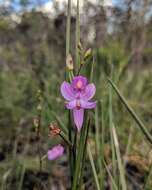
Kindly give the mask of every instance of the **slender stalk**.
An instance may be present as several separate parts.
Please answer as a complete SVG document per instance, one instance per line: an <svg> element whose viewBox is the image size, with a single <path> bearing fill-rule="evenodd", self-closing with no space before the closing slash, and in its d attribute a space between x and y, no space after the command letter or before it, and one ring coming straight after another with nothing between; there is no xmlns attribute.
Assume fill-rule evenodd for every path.
<svg viewBox="0 0 152 190"><path fill-rule="evenodd" d="M80 165L82 165L79 177L80 181L78 188L78 190L81 189L82 184L83 180L83 172L85 164L85 158L86 160L85 154L86 156L86 150L88 137L89 131L89 126L91 125L90 123L87 129L85 143L85 148L83 152L82 160L82 164Z"/></svg>
<svg viewBox="0 0 152 190"><path fill-rule="evenodd" d="M71 0L68 0L67 15L66 33L66 60L70 52L70 42L71 36L70 38L71 24ZM70 146L69 149L69 156L70 168L71 184L73 180L73 156L72 151ZM71 114L69 110L68 115L68 139L72 144L72 134L71 119ZM69 71L67 67L66 68L66 80L71 80L71 76Z"/></svg>
<svg viewBox="0 0 152 190"><path fill-rule="evenodd" d="M83 64L80 64L77 74L77 77L79 75L81 70L83 66Z"/></svg>
<svg viewBox="0 0 152 190"><path fill-rule="evenodd" d="M117 175L116 174L116 168L117 170L116 165L116 160L115 149L114 145L112 132L113 118L112 103L112 90L110 86L109 87L109 122L110 136L111 141L112 155L112 164L113 176L116 182Z"/></svg>
<svg viewBox="0 0 152 190"><path fill-rule="evenodd" d="M95 57L93 53L93 58L91 66L90 76L90 80L92 83L93 78L93 74L95 62Z"/></svg>
<svg viewBox="0 0 152 190"><path fill-rule="evenodd" d="M147 189L148 190L148 184L149 182L152 178L152 163L149 169L149 172L146 179L146 183L144 185L143 189L146 190Z"/></svg>
<svg viewBox="0 0 152 190"><path fill-rule="evenodd" d="M35 125L36 135L38 143L37 141L37 147L39 162L39 169L41 173L42 167L41 152L41 123L42 107L42 94L41 90L38 90L37 95L37 99L38 103L37 108L37 114L38 112L37 120L34 125Z"/></svg>
<svg viewBox="0 0 152 190"><path fill-rule="evenodd" d="M62 139L66 142L69 147L70 148L74 147L73 146L71 142L67 137L65 133L62 131L61 130L60 134L59 134Z"/></svg>
<svg viewBox="0 0 152 190"><path fill-rule="evenodd" d="M147 129L139 118L134 111L129 105L126 100L121 94L117 87L112 81L112 80L108 78L108 81L113 88L116 93L120 99L123 104L126 108L132 117L138 125L141 130L146 138L150 143L152 146L152 137L150 133L149 133Z"/></svg>
<svg viewBox="0 0 152 190"><path fill-rule="evenodd" d="M105 131L104 116L104 106L103 102L99 101L101 102L101 124L102 128L101 141L101 153L102 159L101 157L102 163L101 161L102 166L101 164L101 169L99 170L103 170L99 172L102 173L102 175L100 183L100 188L103 189L104 189L104 168L103 164L104 150L105 136Z"/></svg>
<svg viewBox="0 0 152 190"><path fill-rule="evenodd" d="M74 190L78 189L77 187L80 174L80 170L82 173L81 169L82 165L82 162L86 146L86 142L88 133L88 129L90 124L90 119L85 127L85 124L83 125L81 133L79 145L78 150L76 163L76 167L75 169L73 182L72 186L72 190Z"/></svg>
<svg viewBox="0 0 152 190"><path fill-rule="evenodd" d="M134 130L132 129L135 129L130 126L128 138L128 140L125 152L125 156L124 157L128 156L129 154L132 141L133 136L134 134ZM125 163L124 164L125 166Z"/></svg>
<svg viewBox="0 0 152 190"><path fill-rule="evenodd" d="M66 58L70 52L70 37L71 23L71 0L68 0L67 14L67 18L66 31Z"/></svg>
<svg viewBox="0 0 152 190"><path fill-rule="evenodd" d="M70 32L71 34L70 30L71 32L71 0L68 0L67 15L66 31L66 60L67 58L70 53L70 45L71 37ZM66 71L65 76L66 80L71 80L71 76L68 68L66 66Z"/></svg>
<svg viewBox="0 0 152 190"><path fill-rule="evenodd" d="M112 130L114 142L116 153L118 165L119 170L120 174L120 178L122 189L123 190L127 190L127 188L125 176L124 166L123 165L120 152L118 138L116 132L116 130L113 124L112 129Z"/></svg>
<svg viewBox="0 0 152 190"><path fill-rule="evenodd" d="M109 176L113 185L113 189L118 190L118 188L112 175L108 167L107 166L106 162L104 161L103 160L104 165Z"/></svg>
<svg viewBox="0 0 152 190"><path fill-rule="evenodd" d="M75 168L76 161L77 149L77 130L75 130L74 138L73 149L73 154L74 168Z"/></svg>
<svg viewBox="0 0 152 190"><path fill-rule="evenodd" d="M103 155L102 154L102 146L100 146L101 142L101 140L99 134L101 134L99 122L98 109L98 105L95 110L95 130L96 128L95 136L96 144L97 154L97 158L99 170L99 183L101 188L102 184L102 180L103 176L102 172L103 174L102 165L102 161L101 159Z"/></svg>
<svg viewBox="0 0 152 190"><path fill-rule="evenodd" d="M73 180L73 168L74 170L73 165L73 149L72 151L71 147L69 147L69 157L70 167L70 171L71 183ZM69 109L68 114L68 141L71 142L72 142L72 133L71 118L71 114Z"/></svg>
<svg viewBox="0 0 152 190"><path fill-rule="evenodd" d="M80 21L79 6L79 0L77 0L77 8L76 23L76 40L75 45L76 45L75 49L75 53L76 61L75 60L77 67L78 65L78 69L80 64L79 55L78 48L78 44L80 41Z"/></svg>
<svg viewBox="0 0 152 190"><path fill-rule="evenodd" d="M87 149L87 150L90 162L91 165L94 178L97 190L100 190L100 187L98 177L95 166L92 155L90 148L90 146L88 142Z"/></svg>
<svg viewBox="0 0 152 190"><path fill-rule="evenodd" d="M23 182L25 174L26 169L23 163L22 168L22 169L19 183L18 190L22 190Z"/></svg>

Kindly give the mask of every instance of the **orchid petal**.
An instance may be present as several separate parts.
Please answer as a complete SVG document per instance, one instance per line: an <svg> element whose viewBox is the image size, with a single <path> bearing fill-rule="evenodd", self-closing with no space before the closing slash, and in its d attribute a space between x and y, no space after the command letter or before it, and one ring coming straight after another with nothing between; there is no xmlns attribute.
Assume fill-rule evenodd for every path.
<svg viewBox="0 0 152 190"><path fill-rule="evenodd" d="M92 109L96 107L96 101L94 102L90 102L82 100L80 100L81 108L86 109Z"/></svg>
<svg viewBox="0 0 152 190"><path fill-rule="evenodd" d="M76 102L78 101L74 100L72 101L71 101L66 104L66 108L69 109L74 109L76 106Z"/></svg>
<svg viewBox="0 0 152 190"><path fill-rule="evenodd" d="M60 145L55 146L47 152L48 159L50 160L54 160L62 156L64 152L64 147L63 146L59 144Z"/></svg>
<svg viewBox="0 0 152 190"><path fill-rule="evenodd" d="M82 95L81 97L85 100L87 100L87 101L93 98L94 94L95 96L96 88L95 86L92 82L91 84L88 84L85 89L85 91Z"/></svg>
<svg viewBox="0 0 152 190"><path fill-rule="evenodd" d="M75 109L73 110L74 122L76 126L78 131L80 131L82 127L83 123L84 113L84 109Z"/></svg>
<svg viewBox="0 0 152 190"><path fill-rule="evenodd" d="M61 91L62 96L67 100L70 101L74 99L74 94L70 84L69 83L64 81L62 84L60 89Z"/></svg>
<svg viewBox="0 0 152 190"><path fill-rule="evenodd" d="M72 83L72 87L76 90L80 90L80 91L85 89L88 82L86 77L80 76L76 76L75 78L74 76Z"/></svg>

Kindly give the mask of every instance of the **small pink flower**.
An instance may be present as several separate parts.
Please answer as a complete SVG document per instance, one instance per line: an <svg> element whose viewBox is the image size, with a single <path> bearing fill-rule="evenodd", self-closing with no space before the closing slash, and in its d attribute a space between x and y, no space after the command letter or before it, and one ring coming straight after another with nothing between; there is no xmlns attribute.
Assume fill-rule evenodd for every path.
<svg viewBox="0 0 152 190"><path fill-rule="evenodd" d="M66 103L66 107L67 109L71 109L73 110L74 122L79 132L81 128L82 128L84 116L84 109L92 109L96 107L96 102L92 102L90 101L93 97L95 94L96 88L94 84L93 83L89 84L88 83L87 78L82 76L78 76L74 77L71 83L71 84L67 82L64 81L61 86L61 93L64 98L69 102Z"/></svg>
<svg viewBox="0 0 152 190"><path fill-rule="evenodd" d="M49 160L54 160L62 156L64 152L64 147L63 146L59 144L59 145L54 146L52 149L48 150L47 155Z"/></svg>

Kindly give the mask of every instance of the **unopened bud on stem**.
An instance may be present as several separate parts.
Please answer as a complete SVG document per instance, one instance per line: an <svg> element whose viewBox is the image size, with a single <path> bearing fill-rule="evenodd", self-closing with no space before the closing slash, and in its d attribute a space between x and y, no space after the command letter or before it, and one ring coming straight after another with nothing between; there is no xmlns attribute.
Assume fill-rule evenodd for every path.
<svg viewBox="0 0 152 190"><path fill-rule="evenodd" d="M69 70L73 70L74 68L73 60L71 55L69 54L66 59L66 65L68 69Z"/></svg>

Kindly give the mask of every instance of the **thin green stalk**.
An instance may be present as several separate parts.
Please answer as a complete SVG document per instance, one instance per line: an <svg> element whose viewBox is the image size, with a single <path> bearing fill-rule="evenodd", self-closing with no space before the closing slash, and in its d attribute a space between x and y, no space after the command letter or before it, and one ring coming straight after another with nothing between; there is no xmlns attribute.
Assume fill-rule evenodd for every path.
<svg viewBox="0 0 152 190"><path fill-rule="evenodd" d="M71 23L71 0L68 0L67 14L67 18L66 31L66 58L69 54L70 52L70 37Z"/></svg>
<svg viewBox="0 0 152 190"><path fill-rule="evenodd" d="M124 157L128 156L130 151L132 141L134 133L134 130L132 129L135 129L130 126L129 133L128 140L125 152L125 156ZM125 166L125 163L124 164Z"/></svg>
<svg viewBox="0 0 152 190"><path fill-rule="evenodd" d="M143 189L146 190L147 189L148 190L149 182L152 178L152 164L151 164L148 175L146 179L146 183L144 185Z"/></svg>
<svg viewBox="0 0 152 190"><path fill-rule="evenodd" d="M90 148L89 142L87 146L87 151L89 158L92 169L93 174L96 186L97 190L100 190L100 187L98 177L95 166L92 155Z"/></svg>
<svg viewBox="0 0 152 190"><path fill-rule="evenodd" d="M66 60L70 52L70 38L71 22L71 0L68 0L67 15L66 33ZM73 179L73 156L71 148L69 146L69 157L70 167L71 183ZM68 115L68 139L71 143L72 141L72 135L71 120L71 115L69 110ZM66 66L66 80L71 80L71 76L68 68Z"/></svg>
<svg viewBox="0 0 152 190"><path fill-rule="evenodd" d="M104 165L109 176L111 180L113 187L113 189L118 190L118 188L112 175L108 167L107 166L106 162L103 160Z"/></svg>
<svg viewBox="0 0 152 190"><path fill-rule="evenodd" d="M70 140L68 139L66 134L62 131L61 130L60 134L59 134L62 139L66 142L69 147L70 148L74 147L73 146Z"/></svg>
<svg viewBox="0 0 152 190"><path fill-rule="evenodd" d="M123 190L127 190L126 180L125 177L125 173L124 168L121 157L119 145L118 138L116 132L116 130L113 124L112 129L113 137L116 153L117 159L119 171L120 173L120 178L122 189Z"/></svg>
<svg viewBox="0 0 152 190"><path fill-rule="evenodd" d="M73 180L73 173L74 167L73 164L74 166L73 159L73 149L72 151L71 147L69 147L69 155L70 169L71 183ZM72 127L71 122L72 124L71 118L71 114L69 109L68 114L68 141L71 142L72 142Z"/></svg>
<svg viewBox="0 0 152 190"><path fill-rule="evenodd" d="M75 130L74 138L73 149L73 154L74 168L75 168L76 161L77 149L77 130Z"/></svg>
<svg viewBox="0 0 152 190"><path fill-rule="evenodd" d="M68 0L67 15L66 31L66 60L67 58L70 53L70 48L71 34L70 35L71 31L70 33L71 29L71 0ZM66 80L71 80L71 75L68 68L66 66L66 71L65 76Z"/></svg>
<svg viewBox="0 0 152 190"><path fill-rule="evenodd" d="M102 165L102 161L101 159L103 155L102 154L102 144L100 147L101 141L99 134L101 134L99 122L98 109L98 105L95 110L95 128L96 130L95 134L96 144L97 154L97 158L99 170L99 183L101 188L102 186L103 172Z"/></svg>
<svg viewBox="0 0 152 190"><path fill-rule="evenodd" d="M22 168L20 179L18 190L22 190L23 182L26 169L23 163Z"/></svg>
<svg viewBox="0 0 152 190"><path fill-rule="evenodd" d="M102 159L101 166L101 170L103 171L99 171L103 174L102 175L100 183L100 188L103 189L104 189L104 168L103 164L104 150L105 136L105 131L104 116L104 107L103 102L100 101L101 105L101 125L102 129L101 138L101 161Z"/></svg>
<svg viewBox="0 0 152 190"><path fill-rule="evenodd" d="M75 44L76 44L75 50L76 52L75 53L76 61L75 61L78 68L80 67L79 53L78 50L78 44L80 41L80 21L79 6L79 0L77 0L77 8L76 23L76 39L74 40L76 40Z"/></svg>
<svg viewBox="0 0 152 190"><path fill-rule="evenodd" d="M12 172L12 168L9 169L9 170L5 172L2 178L1 185L1 190L6 190L7 186L8 181L7 183L7 181Z"/></svg>
<svg viewBox="0 0 152 190"><path fill-rule="evenodd" d="M93 79L93 74L95 62L95 58L93 53L93 60L91 65L90 78L91 83Z"/></svg>
<svg viewBox="0 0 152 190"><path fill-rule="evenodd" d="M85 127L85 124L83 125L80 138L78 150L76 164L76 169L75 167L74 177L73 181L72 190L76 190L77 188L79 178L82 165L82 161L83 159L84 153L86 146L86 142L88 131L88 130L90 123L90 119Z"/></svg>
<svg viewBox="0 0 152 190"><path fill-rule="evenodd" d="M116 160L115 149L113 139L112 130L113 120L112 105L112 90L110 86L109 87L109 122L110 136L111 142L112 156L112 164L113 176L115 180L115 182L117 177L116 172L117 168L116 167Z"/></svg>
<svg viewBox="0 0 152 190"><path fill-rule="evenodd" d="M83 182L83 170L84 170L86 155L85 157L86 153L86 150L88 137L89 131L89 126L91 125L89 122L89 125L87 129L85 141L85 145L84 146L85 148L83 152L82 161L81 165L82 165L79 177L80 181L78 188L78 190L82 188L81 187Z"/></svg>
<svg viewBox="0 0 152 190"><path fill-rule="evenodd" d="M140 119L136 114L134 111L129 105L126 100L121 94L117 87L112 81L112 80L108 78L108 82L110 83L114 90L117 94L121 101L128 111L132 117L138 125L141 130L146 138L150 143L152 146L152 137L150 133L149 133L147 129L144 125Z"/></svg>

